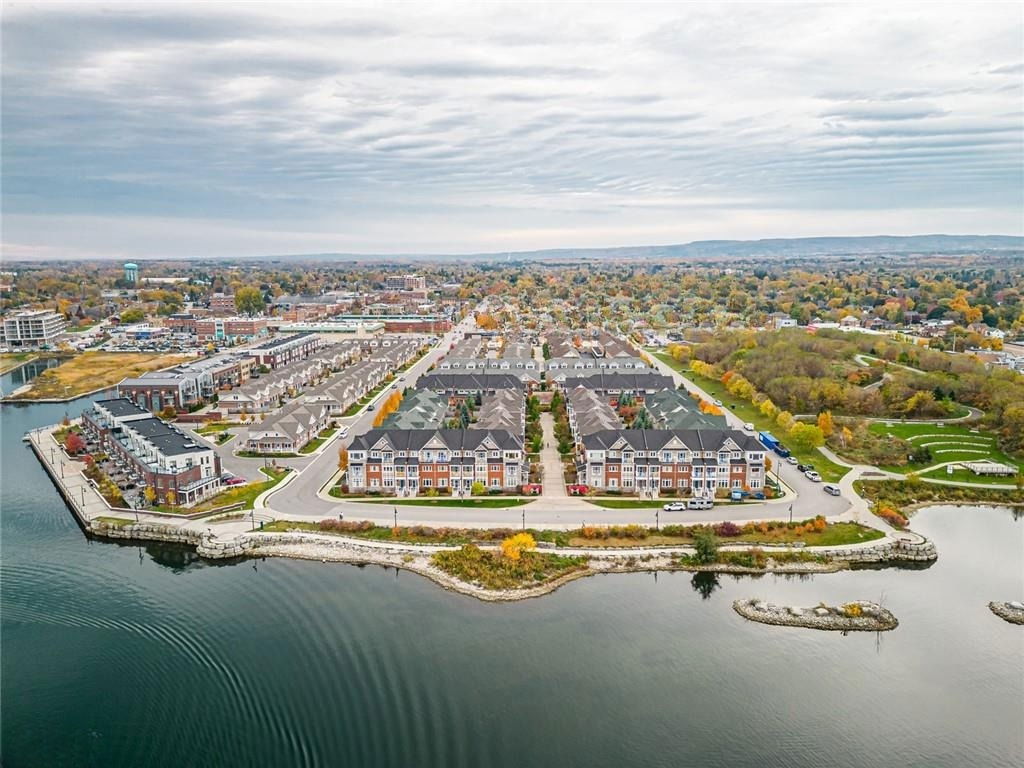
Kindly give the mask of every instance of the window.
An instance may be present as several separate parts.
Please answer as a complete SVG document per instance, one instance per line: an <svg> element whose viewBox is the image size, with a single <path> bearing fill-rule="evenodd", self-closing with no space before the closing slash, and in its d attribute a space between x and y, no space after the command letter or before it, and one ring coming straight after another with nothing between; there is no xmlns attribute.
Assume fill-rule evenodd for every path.
<svg viewBox="0 0 1024 768"><path fill-rule="evenodd" d="M421 486L426 487L431 487L434 481L430 478L423 478L421 481Z"/></svg>
<svg viewBox="0 0 1024 768"><path fill-rule="evenodd" d="M668 488L672 486L672 480L669 478L662 478L661 482L661 486L664 488Z"/></svg>

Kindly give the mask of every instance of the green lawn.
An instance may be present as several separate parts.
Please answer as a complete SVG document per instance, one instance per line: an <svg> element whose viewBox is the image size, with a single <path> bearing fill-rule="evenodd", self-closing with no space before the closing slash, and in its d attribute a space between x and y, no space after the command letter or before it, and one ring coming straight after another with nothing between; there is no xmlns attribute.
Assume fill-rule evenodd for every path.
<svg viewBox="0 0 1024 768"><path fill-rule="evenodd" d="M391 381L386 380L365 395L343 412L343 417L347 417L355 415L361 411L370 401L386 388L390 385Z"/></svg>
<svg viewBox="0 0 1024 768"><path fill-rule="evenodd" d="M723 405L743 421L752 423L758 431L772 431L801 463L812 464L826 482L837 482L850 470L829 460L816 449L797 450L787 443L773 419L766 418L751 402L740 399L729 393L719 381L699 376L664 352L653 352L654 356L671 367L711 396L722 401ZM774 468L781 459L773 453L769 452Z"/></svg>
<svg viewBox="0 0 1024 768"><path fill-rule="evenodd" d="M278 484L285 476L289 470L282 468L276 469L271 467L265 468L260 467L260 471L271 479L258 483L251 483L230 487L198 505L191 507L170 507L165 505L155 506L151 509L163 512L186 515L243 502L245 509L251 508L259 495Z"/></svg>
<svg viewBox="0 0 1024 768"><path fill-rule="evenodd" d="M977 431L958 425L916 424L876 422L869 427L871 431L881 435L891 435L908 441L915 446L928 446L932 455L931 461L921 463L911 463L897 467L884 467L890 471L904 473L919 471L931 465L947 462L965 462L989 460L1021 468L1022 463L1008 456L998 449L995 436L989 433ZM1012 477L1000 480L978 477L967 470L955 470L952 476L943 468L926 474L928 477L986 483L998 482L1013 483Z"/></svg>
<svg viewBox="0 0 1024 768"><path fill-rule="evenodd" d="M244 426L239 422L210 422L194 428L194 431L199 434L204 435L215 434L226 430L231 427L235 427Z"/></svg>
<svg viewBox="0 0 1024 768"><path fill-rule="evenodd" d="M600 507L614 509L655 508L661 508L665 503L669 503L676 500L671 498L657 500L624 498L625 499L603 498L583 498L586 502Z"/></svg>
<svg viewBox="0 0 1024 768"><path fill-rule="evenodd" d="M978 476L968 470L960 469L955 469L952 473L948 473L945 467L927 472L921 474L921 478L928 478L951 481L959 483L975 483L983 485L1004 485L1015 486L1015 476L1004 477Z"/></svg>
<svg viewBox="0 0 1024 768"><path fill-rule="evenodd" d="M337 428L330 428L324 430L319 433L318 437L312 440L300 449L299 454L309 454L315 451L337 431Z"/></svg>
<svg viewBox="0 0 1024 768"><path fill-rule="evenodd" d="M518 506L528 503L534 499L528 498L509 498L505 497L497 498L445 498L386 499L359 499L360 502L379 504L403 506L436 506L474 508L504 508Z"/></svg>
<svg viewBox="0 0 1024 768"><path fill-rule="evenodd" d="M296 453L263 453L246 450L235 451L236 456L244 458L295 458L300 455Z"/></svg>

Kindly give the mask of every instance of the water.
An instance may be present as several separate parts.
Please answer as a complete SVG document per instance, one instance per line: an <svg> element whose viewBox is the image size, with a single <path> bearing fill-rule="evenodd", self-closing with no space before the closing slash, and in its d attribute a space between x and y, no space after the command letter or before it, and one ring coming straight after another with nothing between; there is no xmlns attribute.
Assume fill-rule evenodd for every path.
<svg viewBox="0 0 1024 768"><path fill-rule="evenodd" d="M381 568L273 560L214 566L182 548L87 541L20 437L25 430L60 419L64 405L3 406L2 417L2 753L4 766L624 766L1018 766L1024 745L1024 629L1007 624L987 611L988 600L1024 598L1024 522L1002 508L935 508L918 516L913 527L936 540L941 559L928 569L863 571L803 578L709 579L684 573L601 576L578 581L543 599L494 606L443 591L420 577ZM731 600L751 596L801 604L883 598L902 623L891 633L843 635L749 624L731 610Z"/></svg>

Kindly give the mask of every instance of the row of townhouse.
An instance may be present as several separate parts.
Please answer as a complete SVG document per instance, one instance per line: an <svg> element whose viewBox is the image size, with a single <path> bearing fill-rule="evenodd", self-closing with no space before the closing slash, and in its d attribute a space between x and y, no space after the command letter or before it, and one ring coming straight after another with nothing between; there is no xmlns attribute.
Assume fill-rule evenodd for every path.
<svg viewBox="0 0 1024 768"><path fill-rule="evenodd" d="M675 385L672 377L648 371L643 373L601 372L587 376L567 377L559 384L565 392L581 387L592 391L604 398L612 405L616 405L620 396L625 393L632 394L637 404L643 404L645 398L667 389L674 389Z"/></svg>
<svg viewBox="0 0 1024 768"><path fill-rule="evenodd" d="M292 453L298 451L319 435L329 424L331 416L330 410L326 404L318 402L309 402L304 400L290 403L276 413L269 416L257 427L250 429L245 445L246 450L263 454L282 453Z"/></svg>
<svg viewBox="0 0 1024 768"><path fill-rule="evenodd" d="M127 398L114 398L96 401L82 416L83 430L89 438L98 442L101 451L106 452L135 482L154 488L159 500L186 506L194 504L218 492L221 487L221 462L213 448L196 440L173 425L153 417L150 412Z"/></svg>
<svg viewBox="0 0 1024 768"><path fill-rule="evenodd" d="M666 389L645 397L644 406L650 415L654 427L662 429L723 429L727 427L727 420L724 414L708 414L700 411L698 402L684 389Z"/></svg>
<svg viewBox="0 0 1024 768"><path fill-rule="evenodd" d="M493 490L514 491L528 478L522 439L506 430L448 429L425 429L391 430L377 428L356 437L348 448L347 484L353 492L374 491L410 497L429 489L450 490L454 493L469 493L476 481Z"/></svg>
<svg viewBox="0 0 1024 768"><path fill-rule="evenodd" d="M606 399L595 392L582 386L578 386L565 392L566 411L570 428L575 442L579 443L583 435L603 430L612 430L621 428L622 424L616 412L608 403Z"/></svg>
<svg viewBox="0 0 1024 768"><path fill-rule="evenodd" d="M482 403L476 414L476 421L469 425L470 429L487 430L505 430L521 438L525 433L526 398L524 392L520 389L503 389L482 398Z"/></svg>
<svg viewBox="0 0 1024 768"><path fill-rule="evenodd" d="M541 363L533 359L511 358L460 358L449 355L438 362L435 370L441 373L504 374L514 375L521 380L535 385L540 382L543 367Z"/></svg>
<svg viewBox="0 0 1024 768"><path fill-rule="evenodd" d="M765 485L765 448L757 440L741 431L729 429L667 430L649 429L609 429L582 435L577 454L577 470L579 482L600 490L636 491L654 493L692 492L694 496L711 497L719 490L760 489Z"/></svg>
<svg viewBox="0 0 1024 768"><path fill-rule="evenodd" d="M470 398L478 399L501 390L514 389L522 390L529 387L528 383L522 381L516 376L510 373L493 374L489 373L440 373L434 372L420 377L416 385L417 389L428 389L448 396L452 404L457 404Z"/></svg>
<svg viewBox="0 0 1024 768"><path fill-rule="evenodd" d="M639 351L631 344L603 330L586 332L577 332L555 331L548 333L545 340L551 358L591 357L596 358L640 358Z"/></svg>
<svg viewBox="0 0 1024 768"><path fill-rule="evenodd" d="M117 385L118 396L128 398L143 408L155 413L168 407L183 411L209 401L218 390L242 385L252 377L255 361L246 355L230 353L201 359L162 370L145 373L139 376L124 379Z"/></svg>
<svg viewBox="0 0 1024 768"><path fill-rule="evenodd" d="M304 399L309 404L317 403L325 406L332 417L340 417L347 408L386 379L394 369L393 363L376 360L363 360L348 367L309 392Z"/></svg>
<svg viewBox="0 0 1024 768"><path fill-rule="evenodd" d="M586 376L596 373L614 373L618 372L631 373L647 372L651 370L650 366L642 359L638 357L594 357L589 354L584 356L551 358L545 362L544 367L547 381L562 381L570 377Z"/></svg>
<svg viewBox="0 0 1024 768"><path fill-rule="evenodd" d="M272 372L252 379L243 385L218 395L218 404L221 409L232 414L246 413L251 414L268 412L280 406L286 399L296 396L307 387L320 381L333 371L341 370L362 355L362 346L354 340L347 340L321 349L312 357L297 361Z"/></svg>
<svg viewBox="0 0 1024 768"><path fill-rule="evenodd" d="M444 424L450 408L448 398L432 391L416 389L408 392L403 398L396 411L388 415L381 425L382 429L430 429L441 428Z"/></svg>
<svg viewBox="0 0 1024 768"><path fill-rule="evenodd" d="M274 370L305 359L313 355L323 344L323 340L317 333L305 332L274 338L248 349L248 354L256 360L258 365Z"/></svg>

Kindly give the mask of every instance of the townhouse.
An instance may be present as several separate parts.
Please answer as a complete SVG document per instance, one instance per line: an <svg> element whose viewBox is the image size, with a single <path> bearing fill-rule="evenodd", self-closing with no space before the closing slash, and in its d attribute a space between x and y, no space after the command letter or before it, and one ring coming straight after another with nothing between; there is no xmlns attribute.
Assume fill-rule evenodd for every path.
<svg viewBox="0 0 1024 768"><path fill-rule="evenodd" d="M252 376L254 361L245 354L225 354L197 360L162 370L145 373L138 377L123 379L117 386L118 396L131 399L140 406L155 413L169 406L184 412L212 399L219 390L244 384Z"/></svg>
<svg viewBox="0 0 1024 768"><path fill-rule="evenodd" d="M258 427L251 428L245 443L245 449L257 453L288 453L297 452L327 428L331 418L329 408L323 403L297 401L287 405L277 413L267 417Z"/></svg>
<svg viewBox="0 0 1024 768"><path fill-rule="evenodd" d="M542 364L531 358L465 358L453 357L449 355L437 363L436 370L441 373L505 374L510 374L533 386L539 384Z"/></svg>
<svg viewBox="0 0 1024 768"><path fill-rule="evenodd" d="M522 439L525 433L525 393L520 389L502 389L483 397L481 405L476 414L476 420L467 426L471 429L486 430L505 430Z"/></svg>
<svg viewBox="0 0 1024 768"><path fill-rule="evenodd" d="M199 442L173 425L155 418L144 408L125 397L96 401L82 416L83 430L136 482L153 488L161 502L190 506L216 493L221 489L221 462L213 448Z"/></svg>
<svg viewBox="0 0 1024 768"><path fill-rule="evenodd" d="M765 485L765 448L754 438L738 430L724 429L639 430L609 429L582 435L577 452L577 470L579 482L600 490L658 493L691 493L695 496L713 496L716 492L737 489L759 489Z"/></svg>
<svg viewBox="0 0 1024 768"><path fill-rule="evenodd" d="M258 365L274 370L295 362L306 359L315 353L322 345L322 338L315 333L307 332L271 339L249 349L247 353L256 360Z"/></svg>
<svg viewBox="0 0 1024 768"><path fill-rule="evenodd" d="M603 430L612 430L621 428L622 424L615 410L610 406L605 398L584 387L580 386L567 391L565 397L567 417L574 440L578 443L583 435Z"/></svg>
<svg viewBox="0 0 1024 768"><path fill-rule="evenodd" d="M522 439L505 430L437 429L390 430L377 428L356 437L348 448L347 486L354 492L371 491L393 493L400 496L414 496L428 489L457 493L469 493L474 482L480 482L488 489L514 491L525 482L527 469Z"/></svg>
<svg viewBox="0 0 1024 768"><path fill-rule="evenodd" d="M727 427L727 420L724 414L708 414L700 411L698 403L685 390L675 389L667 389L656 393L646 396L644 406L650 415L653 427L661 429L723 429Z"/></svg>
<svg viewBox="0 0 1024 768"><path fill-rule="evenodd" d="M449 408L448 398L430 390L413 390L403 398L397 410L388 416L380 426L384 429L437 429L443 427Z"/></svg>
<svg viewBox="0 0 1024 768"><path fill-rule="evenodd" d="M512 373L493 374L483 373L440 373L434 372L421 377L415 386L419 389L427 389L447 395L453 403L459 403L469 398L480 399L485 395L505 389L524 389L524 383Z"/></svg>
<svg viewBox="0 0 1024 768"><path fill-rule="evenodd" d="M588 376L568 377L559 383L564 392L580 387L590 390L607 399L609 404L616 405L620 396L625 393L633 395L637 403L642 404L648 396L667 389L674 389L675 385L672 377L652 372L640 373L629 373L619 372L613 373L597 372Z"/></svg>
<svg viewBox="0 0 1024 768"><path fill-rule="evenodd" d="M640 358L628 357L614 357L610 358L596 357L590 354L583 354L578 356L551 358L544 363L547 381L561 382L568 378L587 376L597 373L639 373L652 371L646 362Z"/></svg>

